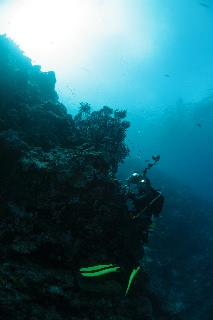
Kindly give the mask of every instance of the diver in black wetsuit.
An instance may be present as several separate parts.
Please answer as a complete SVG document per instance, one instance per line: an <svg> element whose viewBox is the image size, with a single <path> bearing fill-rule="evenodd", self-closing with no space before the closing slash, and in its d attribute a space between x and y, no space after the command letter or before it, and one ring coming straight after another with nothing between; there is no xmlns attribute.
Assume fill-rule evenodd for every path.
<svg viewBox="0 0 213 320"><path fill-rule="evenodd" d="M160 154L152 156L153 163L149 163L147 167L143 171L142 175L136 170L127 180L127 198L131 200L133 205L133 210L130 210L130 213L134 222L133 231L131 232L135 233L134 237L141 238L142 242L147 243L148 241L148 233L154 231L159 217L159 215L162 210L164 202L164 197L160 191L154 189L151 185L150 181L146 175L148 170L158 163L160 159ZM131 185L135 185L133 192L131 189Z"/></svg>
<svg viewBox="0 0 213 320"><path fill-rule="evenodd" d="M164 202L164 197L160 192L156 190L152 187L149 179L145 175L141 175L137 172L133 173L127 180L128 191L127 196L132 202L134 209L131 211L132 219L139 219L139 223L141 223L143 230L147 227L149 231L153 231L156 226L156 223L159 217L159 215L162 210ZM129 189L131 184L136 184L137 192L133 192Z"/></svg>

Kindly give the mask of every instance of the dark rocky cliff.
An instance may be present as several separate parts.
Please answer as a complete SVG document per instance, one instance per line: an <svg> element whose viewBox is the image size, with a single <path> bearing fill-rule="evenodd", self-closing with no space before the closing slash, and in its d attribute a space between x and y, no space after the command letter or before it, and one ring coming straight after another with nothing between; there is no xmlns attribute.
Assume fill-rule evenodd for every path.
<svg viewBox="0 0 213 320"><path fill-rule="evenodd" d="M138 319L153 320L152 306L147 296L147 274L141 271L126 298L125 293L129 274L118 273L113 277L107 277L102 282L98 276L94 279L84 279L79 272L79 267L104 263L121 264L128 270L129 264L128 247L124 247L124 241L130 220L127 214L126 199L121 184L115 177L118 165L128 155L128 148L123 141L129 124L125 119L126 113L105 107L96 112L91 112L89 104L82 104L78 114L74 119L59 101L55 88L56 77L53 71L41 72L40 67L32 65L30 59L25 56L18 46L4 35L0 37L0 212L0 228L0 320L19 319L53 319L57 320L64 319L80 320L91 319ZM140 243L131 243L130 250L142 255L143 251ZM166 315L160 319L170 319Z"/></svg>

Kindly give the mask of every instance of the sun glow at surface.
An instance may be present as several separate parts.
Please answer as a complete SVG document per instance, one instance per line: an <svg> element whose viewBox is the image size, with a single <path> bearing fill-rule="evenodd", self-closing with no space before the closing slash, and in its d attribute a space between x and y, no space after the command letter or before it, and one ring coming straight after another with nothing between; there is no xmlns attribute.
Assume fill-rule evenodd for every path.
<svg viewBox="0 0 213 320"><path fill-rule="evenodd" d="M66 49L66 46L73 47L72 58L75 51L79 56L91 39L96 31L94 28L94 12L92 7L87 5L85 1L74 1L64 0L58 1L44 0L25 0L25 1L16 1L11 9L8 29L7 34L15 40L24 50L26 54L36 59L51 59L51 55L57 54Z"/></svg>
<svg viewBox="0 0 213 320"><path fill-rule="evenodd" d="M153 47L152 36L149 31L151 28L147 25L148 21L144 15L142 27L147 31L143 33L143 38L137 34L142 30L137 30L137 26L133 13L129 11L125 5L125 1L117 0L116 4L111 0L106 1L96 0L19 0L11 2L10 12L8 16L7 35L16 41L24 51L26 55L32 58L35 62L40 64L46 68L55 68L55 61L51 66L51 61L59 57L66 60L71 59L73 66L84 64L90 54L91 56L103 42L107 39L119 38L119 45L122 45L122 49L134 56L137 52L146 54L151 52Z"/></svg>

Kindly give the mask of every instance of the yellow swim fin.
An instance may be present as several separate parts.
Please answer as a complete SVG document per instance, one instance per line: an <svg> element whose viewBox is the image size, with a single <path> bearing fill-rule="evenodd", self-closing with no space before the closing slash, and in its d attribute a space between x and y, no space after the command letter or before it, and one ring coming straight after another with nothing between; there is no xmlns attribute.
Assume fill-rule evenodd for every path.
<svg viewBox="0 0 213 320"><path fill-rule="evenodd" d="M129 280L125 295L126 296L127 295L130 288L132 282L134 278L140 269L140 266L138 266L138 267L133 269L129 278Z"/></svg>

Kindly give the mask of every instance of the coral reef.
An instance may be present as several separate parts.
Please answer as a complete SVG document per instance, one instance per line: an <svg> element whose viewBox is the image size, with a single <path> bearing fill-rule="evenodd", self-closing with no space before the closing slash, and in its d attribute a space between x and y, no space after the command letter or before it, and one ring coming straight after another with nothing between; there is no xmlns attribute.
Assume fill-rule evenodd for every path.
<svg viewBox="0 0 213 320"><path fill-rule="evenodd" d="M128 148L124 142L129 122L124 120L127 112L114 110L107 107L91 113L89 104L82 104L78 113L74 120L59 101L55 88L56 77L53 71L41 72L40 66L33 66L30 59L26 57L16 44L4 35L0 37L0 203L0 264L0 308L1 320L16 319L56 319L85 319L140 319L153 320L151 303L146 295L147 274L142 271L132 286L129 296L125 298L128 275L123 276L122 272L104 279L85 279L78 274L81 266L106 262L128 265L128 252L123 252L123 240L129 224L126 203L121 184L115 177L118 164L123 161L128 153ZM141 252L140 243L132 243L136 251Z"/></svg>
<svg viewBox="0 0 213 320"><path fill-rule="evenodd" d="M126 136L126 131L130 124L128 121L120 121L126 117L126 111L120 111L116 110L114 111L110 108L106 106L99 110L91 113L90 105L86 103L82 103L79 112L75 117L75 121L76 125L80 132L81 139L86 142L93 146L95 150L101 151L102 155L111 166L111 170L116 173L118 166L118 164L123 162L125 158L129 153L129 149L124 140Z"/></svg>

